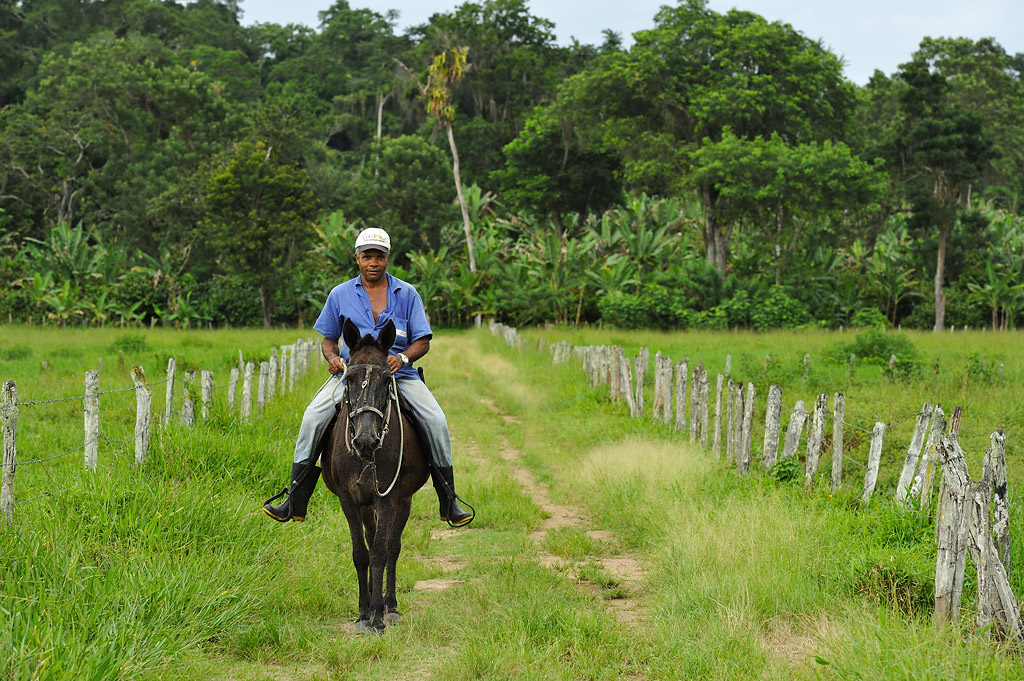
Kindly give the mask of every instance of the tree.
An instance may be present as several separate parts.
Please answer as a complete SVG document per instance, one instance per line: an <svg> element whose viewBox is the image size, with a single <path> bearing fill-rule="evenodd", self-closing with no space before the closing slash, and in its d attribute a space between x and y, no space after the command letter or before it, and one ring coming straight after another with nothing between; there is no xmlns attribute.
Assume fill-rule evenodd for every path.
<svg viewBox="0 0 1024 681"><path fill-rule="evenodd" d="M201 225L210 244L224 268L250 283L258 290L265 328L271 325L273 314L273 296L295 267L298 254L313 235L311 223L317 212L307 173L297 166L277 163L272 151L262 143L240 142L207 170L204 199L205 217Z"/></svg>

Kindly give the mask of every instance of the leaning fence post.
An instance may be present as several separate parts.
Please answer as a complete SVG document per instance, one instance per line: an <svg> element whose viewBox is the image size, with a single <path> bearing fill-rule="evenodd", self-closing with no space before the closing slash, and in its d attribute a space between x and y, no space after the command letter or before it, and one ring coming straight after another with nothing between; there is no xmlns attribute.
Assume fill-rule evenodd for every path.
<svg viewBox="0 0 1024 681"><path fill-rule="evenodd" d="M734 395L735 385L730 377L727 382L725 399L726 405L726 431L725 435L726 441L726 455L725 460L727 465L731 465L735 454L734 449L734 420L735 416L734 411Z"/></svg>
<svg viewBox="0 0 1024 681"><path fill-rule="evenodd" d="M797 400L792 413L787 427L783 449L782 458L794 457L798 449L801 436L808 413L802 400Z"/></svg>
<svg viewBox="0 0 1024 681"><path fill-rule="evenodd" d="M840 489L842 482L845 406L845 393L835 393L834 397L832 437L832 451L831 491L834 495Z"/></svg>
<svg viewBox="0 0 1024 681"><path fill-rule="evenodd" d="M764 469L769 470L775 465L778 455L779 436L781 427L781 406L782 392L780 386L772 384L769 389L765 421L765 432L763 446Z"/></svg>
<svg viewBox="0 0 1024 681"><path fill-rule="evenodd" d="M660 412L662 408L662 389L663 373L662 369L663 359L660 349L655 356L655 363L653 389L652 409L652 420L658 420L660 416ZM592 385L594 380L591 380Z"/></svg>
<svg viewBox="0 0 1024 681"><path fill-rule="evenodd" d="M942 483L937 509L936 526L936 551L935 604L934 620L936 625L943 626L957 621L959 617L967 549L965 502L966 488L970 481L962 452L954 435L943 435L938 439L937 450L943 470Z"/></svg>
<svg viewBox="0 0 1024 681"><path fill-rule="evenodd" d="M296 373L299 367L299 361L298 357L299 351L298 343L294 345L290 346L289 353L289 365L288 388L289 392L293 391L296 378Z"/></svg>
<svg viewBox="0 0 1024 681"><path fill-rule="evenodd" d="M700 389L701 420L700 429L700 443L702 447L707 448L708 442L709 403L709 384L706 370L701 370Z"/></svg>
<svg viewBox="0 0 1024 681"><path fill-rule="evenodd" d="M895 501L900 505L906 504L911 485L918 465L932 413L934 406L930 403L925 403L917 416L914 434L907 451L903 468L896 488Z"/></svg>
<svg viewBox="0 0 1024 681"><path fill-rule="evenodd" d="M0 410L2 410L3 456L2 483L0 483L0 514L3 518L4 523L9 524L13 521L14 497L14 482L17 459L16 452L18 411L16 382L8 381L3 385L2 396L0 400Z"/></svg>
<svg viewBox="0 0 1024 681"><path fill-rule="evenodd" d="M636 416L636 407L633 398L633 394L631 390L632 380L629 363L625 356L624 349L620 347L618 350L618 366L620 374L620 386L622 389L622 393L626 400L631 416Z"/></svg>
<svg viewBox="0 0 1024 681"><path fill-rule="evenodd" d="M202 411L201 413L203 421L208 421L212 407L213 381L213 372L209 370L201 370L201 391Z"/></svg>
<svg viewBox="0 0 1024 681"><path fill-rule="evenodd" d="M809 432L805 470L805 491L810 489L818 467L824 437L825 419L828 398L827 394L819 394L816 399L811 427Z"/></svg>
<svg viewBox="0 0 1024 681"><path fill-rule="evenodd" d="M699 408L698 399L700 369L695 366L692 376L690 389L689 440L693 444L696 440L698 413Z"/></svg>
<svg viewBox="0 0 1024 681"><path fill-rule="evenodd" d="M920 499L919 509L923 510L931 504L934 471L936 466L938 438L942 436L946 428L945 415L940 405L936 404L933 410L928 439L924 449L911 493L911 498L919 495Z"/></svg>
<svg viewBox="0 0 1024 681"><path fill-rule="evenodd" d="M863 503L868 503L875 487L877 480L884 437L886 430L886 424L877 421L873 429L873 433L869 451L864 487L862 493L861 499Z"/></svg>
<svg viewBox="0 0 1024 681"><path fill-rule="evenodd" d="M713 442L712 447L714 456L718 459L721 459L721 413L724 377L721 373L717 375L716 390L715 415L713 424Z"/></svg>
<svg viewBox="0 0 1024 681"><path fill-rule="evenodd" d="M741 464L742 458L743 434L743 422L745 410L744 403L743 386L741 382L737 382L734 385L733 429L734 427L733 440L733 449L734 459L738 468Z"/></svg>
<svg viewBox="0 0 1024 681"><path fill-rule="evenodd" d="M167 372L167 377L165 393L165 407L163 420L165 425L170 425L173 410L174 388L176 361L172 356L168 361Z"/></svg>
<svg viewBox="0 0 1024 681"><path fill-rule="evenodd" d="M279 365L280 379L278 392L283 395L285 392L288 384L289 364L290 364L287 346L281 346L280 363Z"/></svg>
<svg viewBox="0 0 1024 681"><path fill-rule="evenodd" d="M991 528L998 556L1004 567L1008 565L1010 556L1010 540L1008 524L1009 515L1008 510L1006 463L1005 454L1005 436L1000 428L990 436L990 446L987 450L984 460L984 471L983 478L991 480L993 496L992 502L992 523Z"/></svg>
<svg viewBox="0 0 1024 681"><path fill-rule="evenodd" d="M95 472L97 467L98 455L99 427L99 372L95 370L88 370L85 375L84 420L85 437L84 442L84 465Z"/></svg>
<svg viewBox="0 0 1024 681"><path fill-rule="evenodd" d="M243 422L248 422L250 417L252 402L252 384L254 369L254 362L246 362L244 372L241 407L241 415Z"/></svg>
<svg viewBox="0 0 1024 681"><path fill-rule="evenodd" d="M135 460L138 465L144 462L148 454L150 439L150 429L152 394L147 382L143 368L139 366L134 366L131 371L132 380L135 386L136 400L135 449Z"/></svg>

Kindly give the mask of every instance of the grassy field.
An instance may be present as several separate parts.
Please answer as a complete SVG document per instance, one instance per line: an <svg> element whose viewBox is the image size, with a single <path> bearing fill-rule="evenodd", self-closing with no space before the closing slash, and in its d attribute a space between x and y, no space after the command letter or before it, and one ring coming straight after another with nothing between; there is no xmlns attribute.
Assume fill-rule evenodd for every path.
<svg viewBox="0 0 1024 681"><path fill-rule="evenodd" d="M0 679L679 679L876 679L1021 678L1024 663L971 631L974 573L968 573L962 628L938 633L931 624L934 536L930 518L892 509L893 465L884 468L876 498L867 509L856 503L858 471L835 498L821 486L808 494L758 473L742 478L670 430L608 403L605 388L590 389L578 365L552 367L548 354L511 351L485 331L442 332L425 362L428 380L450 418L459 487L480 513L470 528L447 532L436 518L436 499L429 488L417 494L399 565L399 597L405 620L381 638L355 637L356 591L345 522L337 503L322 487L314 495L307 524L272 524L259 510L263 499L283 485L301 410L322 379L315 371L246 427L224 411L226 375L241 348L248 358L265 359L271 347L304 335L295 331L175 332L65 331L0 327L0 380L17 379L21 401L80 395L84 371L103 357L102 390L131 385L126 368L141 362L154 381L174 354L182 367L215 369L219 385L212 420L190 430L178 425L156 431L151 459L142 467L131 466L132 393L102 397L100 468L95 474L81 470L80 452L17 470L17 499L68 487L64 494L18 506L14 524L0 535ZM911 424L900 420L927 400L965 407L962 432L975 474L990 431L1005 427L1011 482L1011 542L1017 548L1024 539L1015 510L1020 507L1021 338L1015 334L911 335L925 366L939 356L941 369L889 381L877 367L826 364L827 351L853 339L852 333L657 334L539 330L525 333L531 348L537 340L619 344L703 360L712 377L731 352L734 377L757 381L762 400L769 380L783 385L785 407L821 392L847 392L847 420L869 426L877 419L898 424L886 447L890 458L906 448ZM19 429L19 458L41 458L76 447L81 441L80 401L23 407ZM1010 561L1011 582L1024 592L1022 561ZM802 382L804 352L812 355L810 379ZM616 567L628 563L640 571L627 577ZM852 456L863 458L866 442L854 443ZM156 390L153 411L162 409L162 391Z"/></svg>

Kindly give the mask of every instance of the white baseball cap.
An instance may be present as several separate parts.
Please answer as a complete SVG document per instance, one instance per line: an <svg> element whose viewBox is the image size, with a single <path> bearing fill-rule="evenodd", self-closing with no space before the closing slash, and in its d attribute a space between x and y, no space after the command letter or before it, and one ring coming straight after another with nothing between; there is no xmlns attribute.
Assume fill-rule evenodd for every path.
<svg viewBox="0 0 1024 681"><path fill-rule="evenodd" d="M368 228L361 231L357 237L355 244L355 251L357 254L364 251L374 249L383 251L386 255L390 253L391 243L389 235L383 229L377 228Z"/></svg>

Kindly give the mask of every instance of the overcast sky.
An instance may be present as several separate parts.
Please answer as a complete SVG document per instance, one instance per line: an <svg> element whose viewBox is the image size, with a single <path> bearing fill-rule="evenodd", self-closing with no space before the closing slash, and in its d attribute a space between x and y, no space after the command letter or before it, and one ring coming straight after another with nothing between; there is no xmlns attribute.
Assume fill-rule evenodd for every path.
<svg viewBox="0 0 1024 681"><path fill-rule="evenodd" d="M734 7L760 14L770 21L784 21L809 38L822 40L825 45L844 59L846 76L863 85L877 68L891 75L901 62L908 61L923 37L994 37L1009 54L1024 52L1024 0L824 0L710 0L710 8L723 13ZM568 45L573 37L584 43L601 44L603 29L608 28L621 34L629 45L632 32L653 27L653 17L660 6L674 3L658 0L528 0L532 15L554 21L558 43ZM329 0L242 0L243 23L271 22L280 24L299 23L314 27L318 26L318 13L334 4ZM434 13L450 11L462 3L457 0L349 0L350 7L371 9L382 14L391 8L400 11L398 26L400 33L408 26L424 23Z"/></svg>

